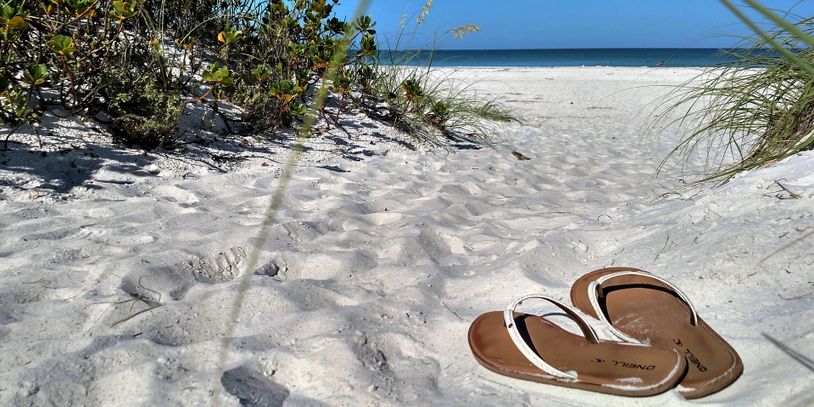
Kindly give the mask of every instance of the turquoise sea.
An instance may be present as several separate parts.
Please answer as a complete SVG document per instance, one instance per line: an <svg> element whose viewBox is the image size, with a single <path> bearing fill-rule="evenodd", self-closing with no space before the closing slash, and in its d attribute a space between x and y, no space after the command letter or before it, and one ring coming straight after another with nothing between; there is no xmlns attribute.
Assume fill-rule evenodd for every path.
<svg viewBox="0 0 814 407"><path fill-rule="evenodd" d="M380 56L382 61L389 63L424 66L431 62L435 66L481 66L504 67L554 67L577 66L605 66L650 67L658 66L673 67L704 67L725 64L734 60L730 50L703 48L680 49L676 48L636 49L540 49L518 50L454 50L382 52Z"/></svg>

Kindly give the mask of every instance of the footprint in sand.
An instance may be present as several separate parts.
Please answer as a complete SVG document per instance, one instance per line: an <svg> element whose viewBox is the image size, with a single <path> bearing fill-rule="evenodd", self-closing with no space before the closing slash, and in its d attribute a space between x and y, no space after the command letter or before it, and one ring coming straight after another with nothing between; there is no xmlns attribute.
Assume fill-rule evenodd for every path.
<svg viewBox="0 0 814 407"><path fill-rule="evenodd" d="M226 282L235 279L241 272L245 262L246 256L246 250L241 247L234 247L218 253L210 257L197 257L174 265L175 268L182 272L189 273L196 281L210 284Z"/></svg>

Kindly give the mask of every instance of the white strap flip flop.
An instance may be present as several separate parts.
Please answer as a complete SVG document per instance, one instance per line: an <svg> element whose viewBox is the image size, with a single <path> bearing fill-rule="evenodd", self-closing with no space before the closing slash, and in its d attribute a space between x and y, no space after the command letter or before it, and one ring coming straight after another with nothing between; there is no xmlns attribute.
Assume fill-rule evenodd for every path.
<svg viewBox="0 0 814 407"><path fill-rule="evenodd" d="M520 297L502 312L488 312L478 317L471 325L468 334L470 347L476 359L486 368L501 375L553 385L627 396L647 396L662 393L673 387L681 380L687 369L687 365L682 355L671 349L659 349L647 345L600 341L588 323L572 308L548 296L535 294ZM542 316L516 312L517 307L531 299L548 301L558 307L580 327L582 335L571 333Z"/></svg>

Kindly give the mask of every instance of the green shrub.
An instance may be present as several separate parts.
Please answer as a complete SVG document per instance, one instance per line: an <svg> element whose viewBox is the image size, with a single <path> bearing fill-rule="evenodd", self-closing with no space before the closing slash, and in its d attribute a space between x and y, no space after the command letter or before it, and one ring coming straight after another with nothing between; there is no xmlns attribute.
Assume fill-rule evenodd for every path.
<svg viewBox="0 0 814 407"><path fill-rule="evenodd" d="M164 91L155 80L148 77L144 77L134 81L125 80L118 82L111 78L107 90L113 95L107 108L113 118L111 122L111 129L114 137L125 144L150 150L161 146L172 146L182 111L182 102L180 98ZM113 76L117 78L127 78L127 74L116 72Z"/></svg>
<svg viewBox="0 0 814 407"><path fill-rule="evenodd" d="M375 22L367 15L352 21L341 21L333 11L339 0L114 0L103 2L92 0L0 0L0 120L6 123L36 122L44 109L55 103L76 114L108 113L115 138L146 149L172 145L181 112L190 104L202 104L216 114L220 103L229 102L241 107L243 122L254 132L264 132L298 124L317 85L328 81L329 89L340 99L340 112L350 102L370 113L369 102L380 99L390 104L392 123L402 124L421 140L434 131L448 136L460 128L461 121L473 126L479 111L469 100L448 94L440 84L429 84L426 73L418 72L407 76L379 65L380 49L376 39ZM330 66L338 64L331 78L325 77ZM475 26L455 32L477 31ZM342 42L350 38L350 47Z"/></svg>

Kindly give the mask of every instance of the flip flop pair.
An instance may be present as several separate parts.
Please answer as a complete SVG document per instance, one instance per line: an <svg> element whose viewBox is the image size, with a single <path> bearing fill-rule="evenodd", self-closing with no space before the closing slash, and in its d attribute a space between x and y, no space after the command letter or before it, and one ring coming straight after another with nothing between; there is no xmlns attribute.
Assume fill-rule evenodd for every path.
<svg viewBox="0 0 814 407"><path fill-rule="evenodd" d="M580 277L571 288L571 301L577 309L601 321L616 338L610 341L600 340L588 322L569 306L545 295L530 295L519 298L503 312L489 312L478 317L469 328L469 345L476 359L486 368L501 375L543 383L626 396L650 396L675 388L684 398L691 399L702 397L721 390L736 380L743 370L742 362L734 349L702 320L686 295L668 281L642 270L620 267L597 270ZM517 307L531 299L548 301L560 309L577 324L583 335L572 334L545 317L517 312Z"/></svg>

